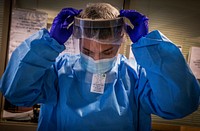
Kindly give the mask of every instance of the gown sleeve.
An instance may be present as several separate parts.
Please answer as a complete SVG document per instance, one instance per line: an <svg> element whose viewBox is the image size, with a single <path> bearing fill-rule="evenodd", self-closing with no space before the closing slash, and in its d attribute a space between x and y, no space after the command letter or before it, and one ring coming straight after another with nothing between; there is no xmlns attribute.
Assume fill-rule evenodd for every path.
<svg viewBox="0 0 200 131"><path fill-rule="evenodd" d="M132 44L132 50L137 62L140 67L138 70L139 74L137 88L137 97L139 102L141 106L145 112L151 114L155 114L161 117L168 119L181 118L197 110L199 103L200 89L199 84L197 80L191 71L186 62L180 50L166 37L162 33L157 30L150 32L147 36L141 38L137 43Z"/></svg>
<svg viewBox="0 0 200 131"><path fill-rule="evenodd" d="M5 71L0 81L0 89L3 94L8 101L15 105L20 106L31 106L37 103L46 103L53 104L57 101L56 86L57 75L55 71L54 64L56 59L60 52L61 52L66 48L62 45L58 45L60 44L55 40L49 36L49 32L45 29L41 29L40 31L31 36L19 45L12 54L11 58Z"/></svg>

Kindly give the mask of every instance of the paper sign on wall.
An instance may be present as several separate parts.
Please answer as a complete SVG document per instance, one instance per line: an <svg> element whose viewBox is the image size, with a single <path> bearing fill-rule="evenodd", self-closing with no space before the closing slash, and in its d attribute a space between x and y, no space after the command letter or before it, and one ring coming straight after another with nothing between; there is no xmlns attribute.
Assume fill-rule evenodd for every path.
<svg viewBox="0 0 200 131"><path fill-rule="evenodd" d="M192 71L197 79L200 79L200 47L191 47L189 55L189 65Z"/></svg>
<svg viewBox="0 0 200 131"><path fill-rule="evenodd" d="M9 50L9 58L16 47L20 45L19 44L30 36L35 33L42 28L46 28L47 26L47 24L48 14L44 12L30 10L22 9L13 9L12 14L11 24L10 33Z"/></svg>

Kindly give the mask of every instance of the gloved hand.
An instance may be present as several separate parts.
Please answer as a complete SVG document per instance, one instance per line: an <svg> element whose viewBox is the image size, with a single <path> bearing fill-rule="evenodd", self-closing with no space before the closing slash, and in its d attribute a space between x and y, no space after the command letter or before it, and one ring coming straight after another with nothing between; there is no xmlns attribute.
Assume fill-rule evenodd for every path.
<svg viewBox="0 0 200 131"><path fill-rule="evenodd" d="M130 25L126 24L126 30L129 36L133 43L137 42L141 37L146 35L148 32L148 18L144 15L140 13L135 10L120 10L120 15L121 17L125 17L129 19L132 24L133 24L134 28L132 29Z"/></svg>
<svg viewBox="0 0 200 131"><path fill-rule="evenodd" d="M74 16L78 15L82 10L77 10L73 8L66 8L62 9L58 15L54 18L52 26L50 30L50 36L55 39L58 43L62 45L68 40L72 33L73 29L73 25L69 25L73 22L74 18Z"/></svg>

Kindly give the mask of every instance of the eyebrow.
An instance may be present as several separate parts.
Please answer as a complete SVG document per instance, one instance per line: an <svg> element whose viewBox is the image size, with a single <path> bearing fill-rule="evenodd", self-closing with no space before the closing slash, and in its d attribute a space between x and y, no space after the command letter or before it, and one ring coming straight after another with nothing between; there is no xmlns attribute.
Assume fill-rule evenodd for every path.
<svg viewBox="0 0 200 131"><path fill-rule="evenodd" d="M107 49L103 51L102 52L102 53L105 52L112 50L114 47L111 47Z"/></svg>
<svg viewBox="0 0 200 131"><path fill-rule="evenodd" d="M109 47L111 48L105 49L105 50L100 53L103 53L111 50L115 47ZM94 53L94 52L84 47L83 48L84 50L89 52Z"/></svg>
<svg viewBox="0 0 200 131"><path fill-rule="evenodd" d="M89 52L95 53L90 50L84 47L83 48L83 49Z"/></svg>

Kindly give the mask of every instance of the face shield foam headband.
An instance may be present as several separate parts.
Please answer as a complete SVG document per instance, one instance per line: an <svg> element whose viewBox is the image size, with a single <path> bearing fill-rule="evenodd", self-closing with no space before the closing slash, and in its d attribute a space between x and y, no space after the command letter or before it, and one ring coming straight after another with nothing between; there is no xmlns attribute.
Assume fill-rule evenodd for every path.
<svg viewBox="0 0 200 131"><path fill-rule="evenodd" d="M90 39L94 41L97 41L103 44L110 44L119 45L123 42L124 30L124 19L121 17L119 17L115 19L94 19L96 20L88 19L84 19L76 17L75 18L74 22L73 37L76 39L84 38L86 39Z"/></svg>

